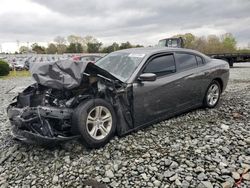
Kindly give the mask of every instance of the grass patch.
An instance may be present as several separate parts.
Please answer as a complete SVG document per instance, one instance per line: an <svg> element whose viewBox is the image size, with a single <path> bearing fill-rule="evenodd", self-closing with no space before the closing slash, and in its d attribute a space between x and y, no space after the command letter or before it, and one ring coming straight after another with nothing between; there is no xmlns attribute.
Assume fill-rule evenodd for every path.
<svg viewBox="0 0 250 188"><path fill-rule="evenodd" d="M26 70L21 70L23 71L10 71L10 73L6 76L0 76L0 79L8 79L22 77L27 77L31 76L30 72Z"/></svg>

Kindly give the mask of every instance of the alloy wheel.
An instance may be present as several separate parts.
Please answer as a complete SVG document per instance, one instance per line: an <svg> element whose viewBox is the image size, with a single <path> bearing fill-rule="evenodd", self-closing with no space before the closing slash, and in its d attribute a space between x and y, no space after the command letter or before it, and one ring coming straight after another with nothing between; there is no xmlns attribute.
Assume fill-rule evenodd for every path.
<svg viewBox="0 0 250 188"><path fill-rule="evenodd" d="M209 88L207 94L207 101L210 106L214 106L218 101L219 100L219 96L220 90L218 85L216 84L212 84Z"/></svg>
<svg viewBox="0 0 250 188"><path fill-rule="evenodd" d="M90 136L95 139L98 140L104 139L110 132L112 127L112 117L111 113L108 108L107 108L103 106L96 106L88 113L86 125L87 131Z"/></svg>

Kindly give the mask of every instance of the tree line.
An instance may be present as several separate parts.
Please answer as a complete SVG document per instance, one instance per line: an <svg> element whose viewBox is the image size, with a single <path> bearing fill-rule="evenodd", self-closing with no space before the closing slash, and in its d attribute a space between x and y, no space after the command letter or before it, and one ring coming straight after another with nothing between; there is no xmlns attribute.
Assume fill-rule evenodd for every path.
<svg viewBox="0 0 250 188"><path fill-rule="evenodd" d="M187 34L180 34L173 36L176 37L182 37L184 40L184 47L187 48L196 50L202 52L206 54L219 53L229 53L236 52L237 50L237 42L234 36L230 33L226 33L219 36L213 35L204 36L198 37L190 33L185 33Z"/></svg>
<svg viewBox="0 0 250 188"><path fill-rule="evenodd" d="M138 47L144 47L141 45L133 45L129 42L128 41L124 43L119 44L115 42L109 46L103 47L103 43L98 41L97 39L92 36L87 36L83 37L75 35L71 35L66 38L61 36L57 36L52 43L49 43L47 48L36 43L31 44L31 49L30 49L26 46L21 46L19 50L19 53L25 53L30 51L31 50L36 53L39 54L53 54L74 53L84 53L82 52L89 53L108 53L119 50L124 49Z"/></svg>
<svg viewBox="0 0 250 188"><path fill-rule="evenodd" d="M99 41L93 36L86 36L84 37L76 35L70 35L67 37L57 36L52 43L49 43L47 47L42 46L35 43L31 45L31 51L35 52L39 54L52 54L75 53L108 53L119 50L123 49L139 47L143 47L143 45L132 45L129 41L124 43L119 44L115 42L108 46L103 46L103 43ZM187 48L197 50L206 54L213 53L230 53L240 51L245 52L249 52L249 49L237 50L237 42L234 36L230 33L226 33L219 36L215 35L201 36L201 37L193 35L192 33L188 33L184 34L179 34L172 37L182 37L184 40L184 47ZM21 46L18 53L24 53L30 51L30 49L25 46Z"/></svg>

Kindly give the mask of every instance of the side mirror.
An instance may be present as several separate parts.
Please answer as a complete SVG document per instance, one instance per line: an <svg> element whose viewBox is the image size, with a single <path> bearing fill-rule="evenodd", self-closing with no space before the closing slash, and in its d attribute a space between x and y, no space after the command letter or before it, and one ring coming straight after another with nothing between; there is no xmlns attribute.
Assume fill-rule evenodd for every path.
<svg viewBox="0 0 250 188"><path fill-rule="evenodd" d="M143 81L155 81L157 77L156 74L152 73L144 73L140 75L138 79L138 80Z"/></svg>

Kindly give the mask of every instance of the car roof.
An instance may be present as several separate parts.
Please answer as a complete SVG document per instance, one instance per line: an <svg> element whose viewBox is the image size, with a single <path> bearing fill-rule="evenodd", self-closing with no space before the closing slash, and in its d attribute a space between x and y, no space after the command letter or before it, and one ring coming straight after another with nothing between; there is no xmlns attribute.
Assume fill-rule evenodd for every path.
<svg viewBox="0 0 250 188"><path fill-rule="evenodd" d="M194 53L198 55L205 56L205 55L197 51L189 49L183 48L179 48L163 47L147 47L145 48L132 48L116 51L117 52L121 52L134 53L138 53L142 54L151 55L158 53L165 52L181 52Z"/></svg>

